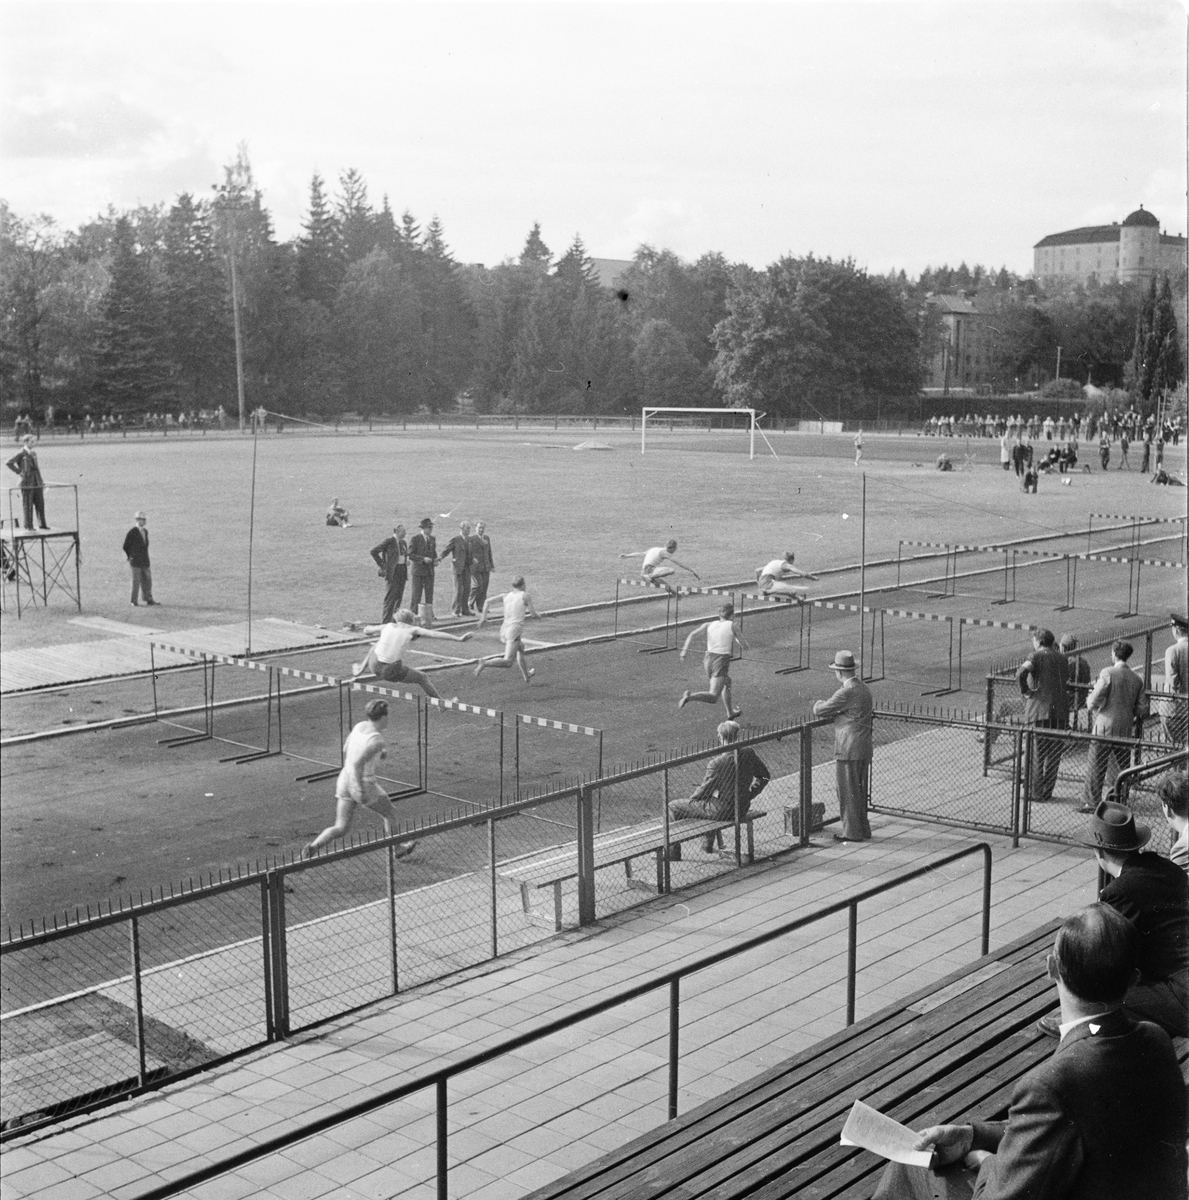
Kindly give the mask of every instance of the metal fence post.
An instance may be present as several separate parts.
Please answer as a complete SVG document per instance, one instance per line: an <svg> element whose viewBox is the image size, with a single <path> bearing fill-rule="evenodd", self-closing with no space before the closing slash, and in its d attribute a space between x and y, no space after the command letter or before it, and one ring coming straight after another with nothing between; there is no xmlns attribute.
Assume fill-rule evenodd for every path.
<svg viewBox="0 0 1189 1200"><path fill-rule="evenodd" d="M495 818L489 818L487 822L490 871L491 934L491 953L493 958L498 957L498 919L497 896L496 855L496 841Z"/></svg>
<svg viewBox="0 0 1189 1200"><path fill-rule="evenodd" d="M1021 795L1021 810L1020 829L1023 834L1030 830L1031 782L1033 777L1036 754L1036 737L1034 729L1030 728L1022 732L1023 738L1023 751L1020 785Z"/></svg>
<svg viewBox="0 0 1189 1200"><path fill-rule="evenodd" d="M578 904L580 925L590 925L596 922L595 885L593 788L587 785L580 788L577 796Z"/></svg>
<svg viewBox="0 0 1189 1200"><path fill-rule="evenodd" d="M138 1058L138 1083L143 1087L146 1081L146 1059L140 945L139 926L138 919L134 913L130 923L130 941L132 974L133 978L136 1028L136 1042Z"/></svg>
<svg viewBox="0 0 1189 1200"><path fill-rule="evenodd" d="M266 1041L273 1042L278 1036L275 1023L274 982L272 964L272 933L271 902L269 882L267 874L260 881L262 952L262 965L264 990Z"/></svg>
<svg viewBox="0 0 1189 1200"><path fill-rule="evenodd" d="M994 718L994 705L995 683L994 676L989 674L986 680L986 704L984 722L983 753L983 776L988 777L991 758L992 735L990 727Z"/></svg>
<svg viewBox="0 0 1189 1200"><path fill-rule="evenodd" d="M800 778L799 782L800 830L799 845L805 847L809 845L809 836L812 819L812 770L813 766L812 739L813 727L804 723L800 728Z"/></svg>
<svg viewBox="0 0 1189 1200"><path fill-rule="evenodd" d="M669 1092L668 1119L675 1119L678 1114L679 1046L679 1036L680 1018L679 1014L680 992L680 979L676 978L670 981L669 1012Z"/></svg>
<svg viewBox="0 0 1189 1200"><path fill-rule="evenodd" d="M438 1079L436 1085L436 1156L437 1194L438 1200L448 1200L447 1180L448 1172L447 1140L448 1136L447 1111L447 1079L443 1076Z"/></svg>
<svg viewBox="0 0 1189 1200"><path fill-rule="evenodd" d="M275 870L267 872L269 899L269 913L271 928L271 961L274 1033L277 1038L283 1038L289 1034L289 1004L287 976L286 925L283 875Z"/></svg>
<svg viewBox="0 0 1189 1200"><path fill-rule="evenodd" d="M390 843L385 850L386 873L389 946L392 994L396 995L399 991L397 937L397 925L395 909L396 894L395 857L394 846ZM386 833L391 834L391 826L385 821Z"/></svg>
<svg viewBox="0 0 1189 1200"><path fill-rule="evenodd" d="M1021 769L1023 729L1016 729L1013 733L1011 788L1011 835L1013 848L1018 848L1020 839L1021 813Z"/></svg>
<svg viewBox="0 0 1189 1200"><path fill-rule="evenodd" d="M855 1002L857 951L857 902L851 902L848 906L848 951L847 974L847 1005L846 1026L852 1025L855 1020Z"/></svg>
<svg viewBox="0 0 1189 1200"><path fill-rule="evenodd" d="M669 773L666 767L662 772L662 822L665 850L661 857L662 885L664 894L668 894L671 890L670 863L670 839L669 786Z"/></svg>

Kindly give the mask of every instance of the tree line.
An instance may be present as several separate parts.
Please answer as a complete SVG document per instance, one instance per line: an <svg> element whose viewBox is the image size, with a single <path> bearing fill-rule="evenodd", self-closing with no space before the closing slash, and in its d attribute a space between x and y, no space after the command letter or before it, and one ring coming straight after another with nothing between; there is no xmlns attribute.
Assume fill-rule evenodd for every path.
<svg viewBox="0 0 1189 1200"><path fill-rule="evenodd" d="M478 412L622 413L647 405L745 406L786 417L856 418L913 407L942 334L931 292L964 290L994 315L994 355L1004 381L1042 378L1062 345L1066 375L1097 383L1126 384L1143 403L1184 378L1184 360L1169 280L1149 289L1095 283L1048 296L1005 269L931 267L914 281L901 272L878 277L848 261L786 256L761 271L710 252L690 264L667 250L642 245L612 287L605 287L579 235L557 256L534 224L518 255L491 267L457 262L436 216L423 227L408 210L397 219L385 196L377 208L357 170L343 172L333 193L315 173L300 236L281 243L242 151L206 199L182 193L172 204L109 212L71 232L61 232L48 217L22 218L0 201L0 394L6 409L68 415L238 409L236 321L247 405L298 416L400 414L451 409L465 396Z"/></svg>

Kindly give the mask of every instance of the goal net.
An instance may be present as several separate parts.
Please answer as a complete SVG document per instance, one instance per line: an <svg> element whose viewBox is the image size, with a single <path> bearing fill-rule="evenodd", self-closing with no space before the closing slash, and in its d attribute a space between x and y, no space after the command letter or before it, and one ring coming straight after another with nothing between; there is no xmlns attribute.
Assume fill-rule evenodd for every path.
<svg viewBox="0 0 1189 1200"><path fill-rule="evenodd" d="M757 432L775 458L775 453L758 424L765 414L750 408L658 407L643 407L641 426L641 454L646 452L650 422L654 430L659 423L671 430L677 428L710 428L716 416L722 419L719 424L720 428L745 430L748 434L749 458L754 459L756 451L756 438Z"/></svg>

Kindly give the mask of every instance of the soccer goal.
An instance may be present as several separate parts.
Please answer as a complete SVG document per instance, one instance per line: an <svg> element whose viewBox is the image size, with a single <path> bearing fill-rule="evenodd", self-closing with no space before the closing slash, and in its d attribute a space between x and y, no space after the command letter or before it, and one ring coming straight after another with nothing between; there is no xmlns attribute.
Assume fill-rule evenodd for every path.
<svg viewBox="0 0 1189 1200"><path fill-rule="evenodd" d="M749 458L754 459L756 451L756 434L758 434L774 457L778 457L759 424L766 414L750 408L663 407L643 407L641 429L641 454L646 453L649 421L665 415L685 414L682 423L691 426L695 423L689 419L689 415L695 414L699 417L710 417L714 415L729 415L739 418L746 418L746 424L742 426L748 430L749 438ZM670 420L671 428L674 422Z"/></svg>

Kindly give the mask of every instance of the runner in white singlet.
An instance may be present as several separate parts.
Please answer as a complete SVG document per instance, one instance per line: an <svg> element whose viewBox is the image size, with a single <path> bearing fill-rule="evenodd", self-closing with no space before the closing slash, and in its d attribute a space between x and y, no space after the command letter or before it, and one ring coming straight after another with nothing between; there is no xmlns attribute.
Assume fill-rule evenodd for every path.
<svg viewBox="0 0 1189 1200"><path fill-rule="evenodd" d="M516 576L512 582L512 589L507 593L489 598L485 604L477 625L480 630L485 623L492 605L501 602L503 609L503 619L499 636L505 647L504 655L479 658L474 672L477 677L486 668L509 669L514 663L519 666L524 681L528 683L535 672L528 667L522 641L523 628L528 617L540 618L527 591L524 576Z"/></svg>

